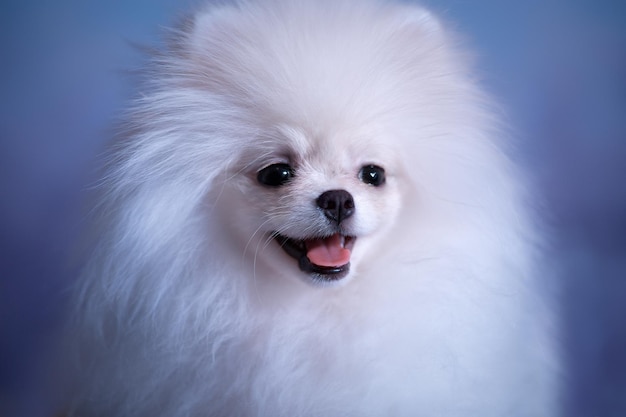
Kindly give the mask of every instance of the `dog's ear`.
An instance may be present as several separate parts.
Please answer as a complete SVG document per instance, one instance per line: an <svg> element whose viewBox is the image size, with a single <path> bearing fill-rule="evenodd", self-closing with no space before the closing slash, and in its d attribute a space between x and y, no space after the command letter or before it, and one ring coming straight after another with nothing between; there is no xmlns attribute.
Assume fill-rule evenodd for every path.
<svg viewBox="0 0 626 417"><path fill-rule="evenodd" d="M214 38L219 31L219 26L236 18L237 10L235 6L231 4L209 4L191 16L187 27L187 31L190 35L192 42L197 40L200 44L208 38Z"/></svg>
<svg viewBox="0 0 626 417"><path fill-rule="evenodd" d="M437 35L443 33L442 25L439 19L431 12L421 7L412 5L402 5L396 11L396 17L399 29L418 29L433 35Z"/></svg>

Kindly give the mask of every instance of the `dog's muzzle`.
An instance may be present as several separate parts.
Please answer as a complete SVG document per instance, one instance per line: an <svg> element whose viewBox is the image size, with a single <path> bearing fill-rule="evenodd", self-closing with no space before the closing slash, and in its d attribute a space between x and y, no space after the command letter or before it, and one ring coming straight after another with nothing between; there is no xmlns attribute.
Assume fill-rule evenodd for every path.
<svg viewBox="0 0 626 417"><path fill-rule="evenodd" d="M304 272L312 275L316 279L327 281L336 281L345 277L349 273L351 252L357 237L341 233L341 223L353 215L356 209L352 195L345 190L330 190L321 194L315 201L318 208L337 231L329 236L315 236L303 239L294 239L275 232L272 236L288 255L296 259L300 269Z"/></svg>

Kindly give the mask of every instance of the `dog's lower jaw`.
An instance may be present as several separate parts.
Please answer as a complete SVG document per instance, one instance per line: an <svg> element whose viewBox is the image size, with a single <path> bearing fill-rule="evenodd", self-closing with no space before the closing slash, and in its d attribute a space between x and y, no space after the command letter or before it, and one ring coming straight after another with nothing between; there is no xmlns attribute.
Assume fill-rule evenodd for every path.
<svg viewBox="0 0 626 417"><path fill-rule="evenodd" d="M350 263L335 267L326 267L315 265L305 256L298 258L299 267L302 271L309 274L315 282L330 282L342 280L344 278L350 273Z"/></svg>

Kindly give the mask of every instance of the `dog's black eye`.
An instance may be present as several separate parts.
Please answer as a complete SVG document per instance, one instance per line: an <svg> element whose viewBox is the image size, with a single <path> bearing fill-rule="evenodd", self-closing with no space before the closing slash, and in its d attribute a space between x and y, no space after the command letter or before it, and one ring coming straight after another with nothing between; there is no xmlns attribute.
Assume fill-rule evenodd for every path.
<svg viewBox="0 0 626 417"><path fill-rule="evenodd" d="M268 186L277 187L285 184L293 177L294 173L292 168L287 164L281 163L269 165L258 172L257 179L260 183Z"/></svg>
<svg viewBox="0 0 626 417"><path fill-rule="evenodd" d="M375 165L366 165L361 168L359 173L359 177L362 182L375 186L379 186L385 183L385 172L383 168Z"/></svg>

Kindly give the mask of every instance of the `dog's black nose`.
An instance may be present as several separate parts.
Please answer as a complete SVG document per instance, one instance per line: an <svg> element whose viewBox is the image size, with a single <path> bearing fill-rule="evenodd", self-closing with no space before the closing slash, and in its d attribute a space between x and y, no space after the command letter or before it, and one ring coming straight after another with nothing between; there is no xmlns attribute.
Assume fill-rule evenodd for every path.
<svg viewBox="0 0 626 417"><path fill-rule="evenodd" d="M348 192L344 190L330 190L321 194L316 201L318 206L323 212L327 218L338 224L339 224L354 213L355 207L354 201L352 195Z"/></svg>

